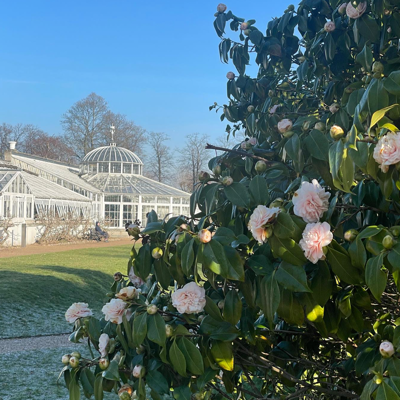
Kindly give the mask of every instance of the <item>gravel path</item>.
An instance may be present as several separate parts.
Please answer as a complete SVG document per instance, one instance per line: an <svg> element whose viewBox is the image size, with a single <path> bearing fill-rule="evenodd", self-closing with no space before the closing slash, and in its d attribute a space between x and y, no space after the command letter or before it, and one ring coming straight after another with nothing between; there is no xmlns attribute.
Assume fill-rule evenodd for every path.
<svg viewBox="0 0 400 400"><path fill-rule="evenodd" d="M14 339L4 339L0 340L0 354L7 354L15 352L26 351L31 350L55 348L62 347L71 347L76 345L68 341L69 334L63 334L61 335L41 336L37 337L33 337Z"/></svg>

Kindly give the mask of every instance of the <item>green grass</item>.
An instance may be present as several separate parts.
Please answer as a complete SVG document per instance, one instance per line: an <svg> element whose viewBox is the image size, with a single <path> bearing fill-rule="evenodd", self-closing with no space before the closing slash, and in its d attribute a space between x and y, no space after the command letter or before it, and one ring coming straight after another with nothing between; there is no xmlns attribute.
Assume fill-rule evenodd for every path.
<svg viewBox="0 0 400 400"><path fill-rule="evenodd" d="M0 400L67 400L69 396L62 376L57 384L58 376L63 366L60 360L63 354L73 351L76 348L71 343L71 349L63 347L61 348L16 352L7 354L0 354L0 396ZM119 398L116 393L105 393L104 400L114 400ZM82 345L79 349L83 356L88 356L86 349ZM81 399L85 398L82 393Z"/></svg>
<svg viewBox="0 0 400 400"><path fill-rule="evenodd" d="M71 331L72 326L65 321L64 314L68 307L74 302L87 302L95 315L100 316L101 308L107 299L105 295L108 291L113 281L113 274L118 271L126 273L127 263L129 256L131 245L123 245L114 247L85 249L28 256L24 256L0 259L0 338L62 333Z"/></svg>

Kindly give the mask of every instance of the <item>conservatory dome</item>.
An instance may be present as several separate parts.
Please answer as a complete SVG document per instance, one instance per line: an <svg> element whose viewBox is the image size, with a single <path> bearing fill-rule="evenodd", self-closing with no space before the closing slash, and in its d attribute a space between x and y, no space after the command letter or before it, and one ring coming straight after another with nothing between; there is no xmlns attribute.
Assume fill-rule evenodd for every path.
<svg viewBox="0 0 400 400"><path fill-rule="evenodd" d="M81 174L111 173L120 174L130 174L141 175L143 171L143 163L139 157L133 152L125 148L116 146L113 142L110 145L97 148L87 153L80 163L80 168Z"/></svg>

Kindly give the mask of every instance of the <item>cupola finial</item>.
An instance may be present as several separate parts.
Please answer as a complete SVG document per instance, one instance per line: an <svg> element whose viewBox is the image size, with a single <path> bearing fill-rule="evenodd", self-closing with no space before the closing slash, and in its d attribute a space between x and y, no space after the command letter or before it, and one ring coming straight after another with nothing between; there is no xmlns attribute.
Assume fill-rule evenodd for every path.
<svg viewBox="0 0 400 400"><path fill-rule="evenodd" d="M114 141L115 127L112 123L110 127L111 137L111 141L110 146L116 146L116 143Z"/></svg>

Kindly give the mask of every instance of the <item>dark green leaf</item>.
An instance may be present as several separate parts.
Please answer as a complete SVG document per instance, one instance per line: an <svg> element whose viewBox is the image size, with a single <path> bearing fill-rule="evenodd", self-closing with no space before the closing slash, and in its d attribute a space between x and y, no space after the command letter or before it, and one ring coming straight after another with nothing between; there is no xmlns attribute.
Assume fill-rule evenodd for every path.
<svg viewBox="0 0 400 400"><path fill-rule="evenodd" d="M233 205L235 205L239 207L248 207L250 200L249 193L245 186L241 183L235 182L230 185L225 187L224 189L226 196L227 197L229 201L231 201Z"/></svg>
<svg viewBox="0 0 400 400"><path fill-rule="evenodd" d="M157 313L152 315L148 315L147 322L148 325L147 330L147 335L148 339L160 345L161 346L165 346L166 337L165 326L165 322L159 313Z"/></svg>
<svg viewBox="0 0 400 400"><path fill-rule="evenodd" d="M295 266L283 261L280 265L275 275L276 279L281 286L291 291L296 292L310 292L307 282L307 277L303 267Z"/></svg>
<svg viewBox="0 0 400 400"><path fill-rule="evenodd" d="M387 281L387 273L382 270L383 262L383 254L379 255L368 260L365 271L365 277L366 283L370 289L375 298L380 302L382 294L385 289Z"/></svg>
<svg viewBox="0 0 400 400"><path fill-rule="evenodd" d="M169 357L172 364L176 371L182 376L186 376L186 361L184 356L182 352L176 343L176 340L174 340L169 350Z"/></svg>

